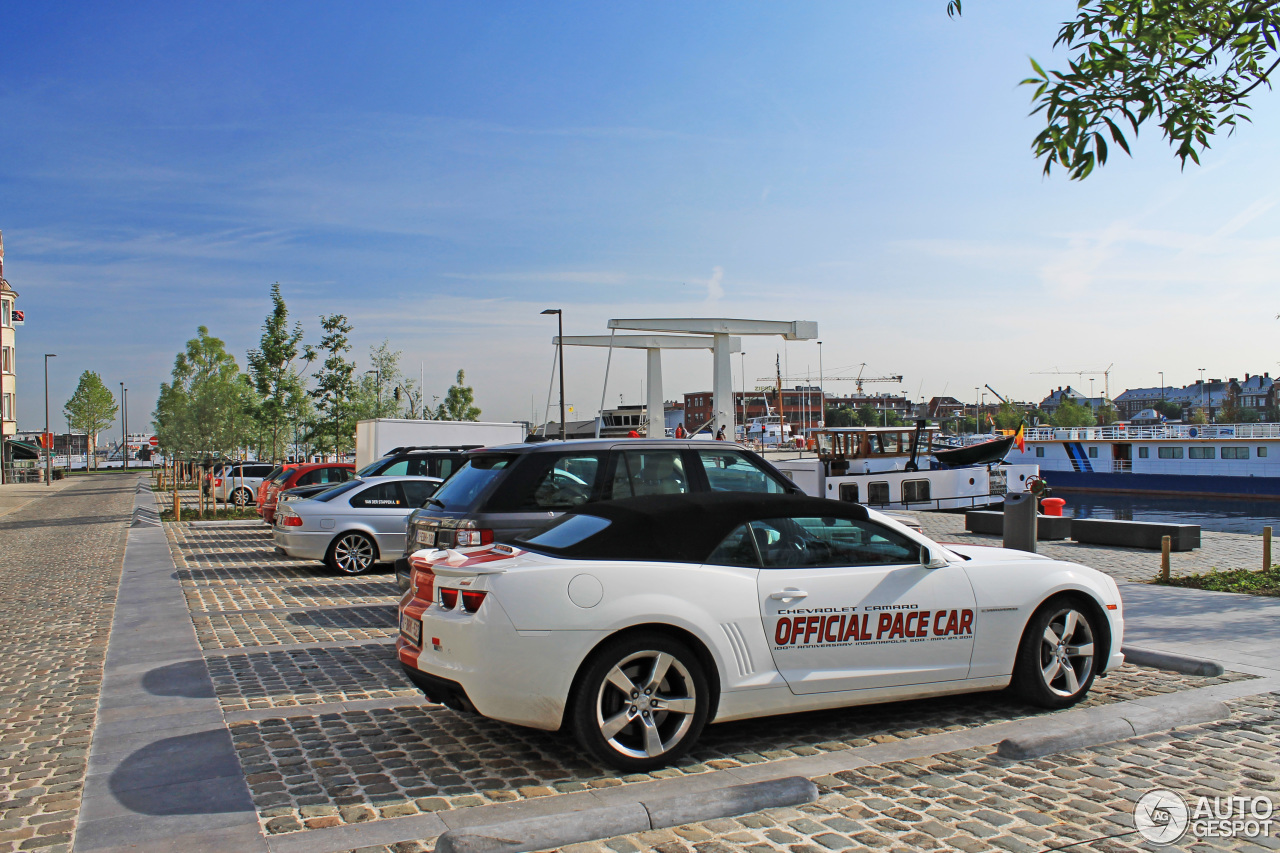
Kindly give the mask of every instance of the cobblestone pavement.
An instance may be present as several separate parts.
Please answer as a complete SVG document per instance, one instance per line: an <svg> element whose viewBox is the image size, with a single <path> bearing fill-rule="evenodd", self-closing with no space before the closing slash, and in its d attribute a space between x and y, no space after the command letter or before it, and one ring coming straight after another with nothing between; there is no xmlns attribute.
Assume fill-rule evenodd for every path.
<svg viewBox="0 0 1280 853"><path fill-rule="evenodd" d="M562 853L637 853L642 850L683 853L870 851L1006 851L1010 853L1068 849L1115 853L1175 849L1206 852L1224 850L1257 851L1280 849L1280 826L1273 826L1271 838L1198 838L1191 832L1170 848L1146 844L1132 826L1133 802L1150 788L1174 790L1194 805L1197 797L1276 797L1280 787L1280 693L1233 702L1233 717L1227 720L1030 761L1013 762L997 758L990 749L976 749L865 768L816 779L823 794L817 803L564 847ZM366 849L363 853L390 849L400 853L430 849L428 841Z"/></svg>
<svg viewBox="0 0 1280 853"><path fill-rule="evenodd" d="M207 658L207 663L217 697L224 712L263 708L284 707L394 697L421 697L421 692L409 684L390 646L354 645L343 648L272 650L270 646L242 655Z"/></svg>
<svg viewBox="0 0 1280 853"><path fill-rule="evenodd" d="M1011 853L1058 850L1116 853L1186 850L1204 853L1280 850L1280 820L1267 838L1199 839L1191 832L1174 845L1157 846L1144 842L1132 827L1133 804L1147 789L1162 788L1180 793L1194 811L1197 797L1276 797L1280 787L1280 694L1267 694L1231 703L1234 715L1227 720L1026 761L1000 760L989 747L867 767L815 779L822 796L815 803L565 846L559 853L788 853L949 851ZM434 848L434 838L355 850L350 853L426 853Z"/></svg>
<svg viewBox="0 0 1280 853"><path fill-rule="evenodd" d="M597 765L582 756L572 737L517 727L429 704L312 717L287 717L232 724L233 739L268 832L284 832L500 802L687 775L951 731L1036 715L1035 711L997 692L725 723L709 727L691 754L675 766L648 774L622 774ZM1089 707L1246 678L1233 672L1216 679L1191 677L1129 666L1097 682L1086 701L1075 707Z"/></svg>
<svg viewBox="0 0 1280 853"><path fill-rule="evenodd" d="M1056 542L1041 541L1037 543L1037 552L1050 558L1078 562L1104 572L1119 580L1135 582L1149 582L1159 573L1161 556L1159 551L1082 544L1068 540ZM1202 546L1197 550L1171 553L1170 572L1175 576L1204 572L1210 569L1246 568L1256 570L1262 568L1262 536L1201 531ZM914 512L926 535L941 542L1001 546L1002 537L973 534L964 530L964 514L936 512Z"/></svg>
<svg viewBox="0 0 1280 853"><path fill-rule="evenodd" d="M205 649L234 649L279 644L295 644L325 642L358 642L379 639L392 643L396 635L395 610L383 604L328 608L323 610L277 613L229 613L212 615L196 612L192 615L200 645Z"/></svg>
<svg viewBox="0 0 1280 853"><path fill-rule="evenodd" d="M0 716L5 721L0 736L0 851L23 850L67 851L79 808L112 616L137 476L100 474L78 478L54 494L25 504L0 519L0 645Z"/></svg>

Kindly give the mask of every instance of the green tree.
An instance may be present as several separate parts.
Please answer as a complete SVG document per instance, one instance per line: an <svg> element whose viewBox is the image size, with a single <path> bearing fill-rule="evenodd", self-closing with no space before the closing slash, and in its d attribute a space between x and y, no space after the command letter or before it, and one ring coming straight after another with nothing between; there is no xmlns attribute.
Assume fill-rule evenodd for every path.
<svg viewBox="0 0 1280 853"><path fill-rule="evenodd" d="M1095 414L1097 425L1104 426L1115 424L1119 419L1118 411L1109 403L1107 403L1097 409Z"/></svg>
<svg viewBox="0 0 1280 853"><path fill-rule="evenodd" d="M880 415L870 403L864 403L856 412L856 425L861 426L874 426L879 424L880 420Z"/></svg>
<svg viewBox="0 0 1280 853"><path fill-rule="evenodd" d="M1201 425L1209 423L1208 416L1204 407L1199 407L1194 410L1189 422L1193 424Z"/></svg>
<svg viewBox="0 0 1280 853"><path fill-rule="evenodd" d="M359 418L391 418L404 416L415 417L420 411L421 396L416 380L410 380L403 373L400 367L401 351L390 351L389 341L384 339L379 345L369 347L369 367L360 378L357 395Z"/></svg>
<svg viewBox="0 0 1280 853"><path fill-rule="evenodd" d="M474 405L474 393L472 388L465 385L465 378L464 371L460 369L457 374L455 384L450 387L446 393L444 402L439 405L436 412L437 419L463 421L477 421L482 411Z"/></svg>
<svg viewBox="0 0 1280 853"><path fill-rule="evenodd" d="M300 353L303 332L300 322L289 328L287 308L277 281L271 288L272 310L264 322L258 348L250 350L247 355L248 373L257 398L251 401L255 414L265 433L266 455L274 462L283 458L290 413L297 408L297 400L306 392L294 364ZM314 357L314 351L306 347L304 356Z"/></svg>
<svg viewBox="0 0 1280 853"><path fill-rule="evenodd" d="M995 424L998 429L1005 430L1016 430L1025 418L1023 411L1019 409L1009 402L1005 401L1000 404L994 415Z"/></svg>
<svg viewBox="0 0 1280 853"><path fill-rule="evenodd" d="M1094 414L1090 407L1078 404L1070 398L1064 398L1054 413L1051 419L1053 426L1069 428L1094 426L1097 422Z"/></svg>
<svg viewBox="0 0 1280 853"><path fill-rule="evenodd" d="M1045 70L1032 59L1033 76L1021 82L1035 88L1032 113L1043 113L1045 125L1032 142L1036 158L1042 158L1046 175L1055 163L1068 170L1071 179L1082 179L1107 161L1109 141L1129 153L1128 135L1136 136L1142 124L1154 119L1184 167L1188 158L1198 164L1211 136L1223 129L1233 133L1239 121L1249 121L1249 94L1264 84L1270 89L1270 76L1280 62L1276 41L1280 35L1280 5L1273 0L1078 0L1075 19L1063 23L1053 47L1065 47L1070 54L1067 71ZM948 14L960 13L961 0L950 0Z"/></svg>
<svg viewBox="0 0 1280 853"><path fill-rule="evenodd" d="M192 458L196 456L227 454L243 444L248 419L244 399L245 383L234 357L227 352L223 341L209 335L207 327L199 326L197 337L188 341L185 350L176 357L170 383L162 383L153 418L158 440L167 452Z"/></svg>
<svg viewBox="0 0 1280 853"><path fill-rule="evenodd" d="M316 387L311 393L321 418L329 428L335 455L339 455L353 444L356 384L354 378L356 365L343 356L351 350L348 336L353 329L344 314L321 316L322 329L325 333L321 339L319 349L326 356L321 368L316 374ZM324 447L318 431L313 435L317 443Z"/></svg>
<svg viewBox="0 0 1280 853"><path fill-rule="evenodd" d="M85 432L88 438L88 448L90 464L96 468L96 444L99 431L113 422L119 408L110 390L106 387L97 373L87 370L82 373L76 390L64 406L64 412L72 429Z"/></svg>
<svg viewBox="0 0 1280 853"><path fill-rule="evenodd" d="M1152 407L1158 414L1162 415L1169 420L1180 420L1183 414L1181 404L1171 401L1166 400L1155 403Z"/></svg>

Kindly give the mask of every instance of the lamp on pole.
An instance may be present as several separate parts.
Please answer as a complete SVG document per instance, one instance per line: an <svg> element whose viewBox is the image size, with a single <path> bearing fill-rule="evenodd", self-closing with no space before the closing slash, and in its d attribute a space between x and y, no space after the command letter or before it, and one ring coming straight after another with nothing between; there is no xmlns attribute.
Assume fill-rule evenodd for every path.
<svg viewBox="0 0 1280 853"><path fill-rule="evenodd" d="M122 470L127 470L127 410L124 383L120 382L120 387L122 435L121 449L122 457Z"/></svg>
<svg viewBox="0 0 1280 853"><path fill-rule="evenodd" d="M371 374L375 374L376 403L375 414L375 418L381 417L381 399L380 395L381 391L380 373L380 369L374 369L365 371L366 375Z"/></svg>
<svg viewBox="0 0 1280 853"><path fill-rule="evenodd" d="M51 466L52 438L49 431L49 406L48 383L48 358L57 357L56 354L44 354L44 361L45 408L45 425L44 438L50 444L46 449L46 463L45 468L46 486L51 485Z"/></svg>
<svg viewBox="0 0 1280 853"><path fill-rule="evenodd" d="M1205 369L1200 367L1199 371L1201 375L1202 397L1202 406L1205 410L1206 420L1208 420L1208 408L1206 404L1206 400L1204 376Z"/></svg>
<svg viewBox="0 0 1280 853"><path fill-rule="evenodd" d="M825 428L825 387L823 370L822 341L817 341L817 345L819 350L819 370L820 376L819 380L820 402L821 411L819 421L819 428Z"/></svg>
<svg viewBox="0 0 1280 853"><path fill-rule="evenodd" d="M567 428L565 417L564 370L564 364L563 353L564 349L563 338L563 320L562 309L547 309L539 312L543 315L556 315L558 319L558 336L557 340L558 350L557 357L559 365L559 397L560 419L560 437L563 442L567 436Z"/></svg>
<svg viewBox="0 0 1280 853"><path fill-rule="evenodd" d="M1159 370L1160 380L1160 402L1162 407L1162 411L1159 413L1163 416L1163 406L1165 401L1165 387L1164 372Z"/></svg>
<svg viewBox="0 0 1280 853"><path fill-rule="evenodd" d="M745 388L746 383L745 366L745 350L740 353L740 363L742 379L742 416L743 434L742 432L743 442L747 437L747 400Z"/></svg>

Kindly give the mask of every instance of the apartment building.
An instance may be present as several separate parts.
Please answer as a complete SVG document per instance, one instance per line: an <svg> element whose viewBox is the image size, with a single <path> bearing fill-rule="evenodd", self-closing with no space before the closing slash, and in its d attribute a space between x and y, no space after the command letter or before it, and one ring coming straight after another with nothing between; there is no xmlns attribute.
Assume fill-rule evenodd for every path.
<svg viewBox="0 0 1280 853"><path fill-rule="evenodd" d="M15 306L17 294L4 277L3 262L4 258L3 237L0 232L0 481L3 481L3 472L12 462L12 450L9 446L9 440L17 431L16 410L16 345L15 326L22 323L22 315Z"/></svg>

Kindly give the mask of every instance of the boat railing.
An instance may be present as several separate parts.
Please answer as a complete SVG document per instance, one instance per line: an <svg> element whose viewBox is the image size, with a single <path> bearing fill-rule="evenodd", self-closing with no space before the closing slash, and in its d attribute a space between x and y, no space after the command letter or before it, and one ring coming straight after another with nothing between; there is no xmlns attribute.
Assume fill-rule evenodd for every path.
<svg viewBox="0 0 1280 853"><path fill-rule="evenodd" d="M1082 427L1074 428L1038 427L1026 431L1025 436L1026 441L1095 441L1170 440L1240 439L1280 438L1280 423L1257 423L1253 424L1231 424L1127 426Z"/></svg>
<svg viewBox="0 0 1280 853"><path fill-rule="evenodd" d="M1115 459L1112 463L1112 473L1127 473L1132 471L1132 461L1127 459Z"/></svg>

